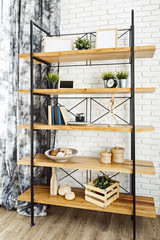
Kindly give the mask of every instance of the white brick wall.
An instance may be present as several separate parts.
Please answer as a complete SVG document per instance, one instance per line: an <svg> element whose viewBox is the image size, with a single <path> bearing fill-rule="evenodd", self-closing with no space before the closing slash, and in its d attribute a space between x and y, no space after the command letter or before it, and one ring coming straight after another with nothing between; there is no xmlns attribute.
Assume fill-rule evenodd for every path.
<svg viewBox="0 0 160 240"><path fill-rule="evenodd" d="M149 160L153 161L156 169L156 176L136 175L136 189L137 195L152 196L155 200L157 214L160 214L160 164L159 160L160 152L160 136L159 132L160 128L160 96L159 92L160 84L160 56L159 52L160 36L160 4L159 0L96 0L93 1L89 0L61 0L61 33L70 33L92 31L99 29L116 27L121 28L129 28L131 23L131 9L135 9L135 45L150 45L155 44L157 48L155 55L153 59L136 60L136 73L135 75L137 87L148 87L152 86L157 88L156 93L136 96L136 124L153 125L156 129L154 133L136 133L136 159L143 160ZM74 131L59 131L58 134L57 146L65 145L77 148L80 155L93 156L98 156L101 151L116 144L125 147L126 151L126 157L130 156L130 133L87 132ZM103 83L100 77L101 73L108 70L116 70L123 69L130 70L125 66L112 67L114 66L107 67L103 66L99 67L93 67L61 68L60 75L63 78L75 79L76 87L103 87ZM120 180L122 186L129 189L129 175L122 174L116 178ZM128 102L124 105L117 109L117 113L123 117L128 118ZM84 183L85 181L85 171L79 171L73 174ZM93 103L95 117L104 112ZM120 46L128 43L128 39L124 36L118 44ZM84 111L84 104L82 107L78 107L74 112ZM64 102L66 106L73 106L73 101ZM64 182L68 181L73 186L74 182L68 177ZM97 175L94 171L93 177ZM78 102L74 99L74 103ZM59 174L64 175L59 172Z"/></svg>

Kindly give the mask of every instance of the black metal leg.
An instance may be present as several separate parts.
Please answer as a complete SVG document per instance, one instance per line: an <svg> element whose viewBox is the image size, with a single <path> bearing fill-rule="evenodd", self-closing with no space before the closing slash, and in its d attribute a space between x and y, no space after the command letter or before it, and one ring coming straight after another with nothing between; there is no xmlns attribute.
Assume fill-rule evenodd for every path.
<svg viewBox="0 0 160 240"><path fill-rule="evenodd" d="M130 120L133 127L132 129L131 138L131 158L133 161L133 168L132 181L132 185L133 203L133 240L137 239L136 238L136 196L135 189L136 185L135 180L135 77L134 73L135 71L134 60L135 62L134 55L134 10L132 10L132 14L131 19L132 17L131 34L131 85L132 91L131 95L130 112Z"/></svg>
<svg viewBox="0 0 160 240"><path fill-rule="evenodd" d="M50 149L51 135L51 131L49 130L47 130L47 149ZM47 183L48 187L50 184L50 180L52 173L52 168L48 168L47 171ZM47 98L47 108L50 104L51 106L51 99L49 98ZM50 64L47 64L47 75L50 70ZM47 88L49 89L50 88L49 83L48 81L47 83Z"/></svg>
<svg viewBox="0 0 160 240"><path fill-rule="evenodd" d="M31 123L31 130L30 135L31 133L31 169L30 167L31 173L31 226L34 226L34 188L34 184L33 167L33 148L34 150L33 141L33 109L33 23L34 22L30 21L30 88L31 92L30 99L30 105Z"/></svg>

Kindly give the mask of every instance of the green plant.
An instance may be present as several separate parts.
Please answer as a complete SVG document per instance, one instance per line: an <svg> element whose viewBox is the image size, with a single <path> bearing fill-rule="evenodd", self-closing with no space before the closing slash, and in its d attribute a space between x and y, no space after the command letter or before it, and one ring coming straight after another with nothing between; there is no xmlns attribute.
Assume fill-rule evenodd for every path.
<svg viewBox="0 0 160 240"><path fill-rule="evenodd" d="M59 75L56 73L48 72L47 76L46 74L46 78L49 82L53 82L57 83L59 79Z"/></svg>
<svg viewBox="0 0 160 240"><path fill-rule="evenodd" d="M91 44L89 39L84 39L86 38L81 39L79 36L75 42L75 45L78 50L86 49L90 49L91 48Z"/></svg>
<svg viewBox="0 0 160 240"><path fill-rule="evenodd" d="M102 78L103 80L107 80L111 79L116 75L112 72L106 72L102 74Z"/></svg>
<svg viewBox="0 0 160 240"><path fill-rule="evenodd" d="M116 77L119 79L127 79L129 74L127 73L129 72L123 71L119 71L116 73Z"/></svg>
<svg viewBox="0 0 160 240"><path fill-rule="evenodd" d="M94 186L100 188L100 189L104 189L110 186L111 184L111 178L110 180L109 176L97 176L99 177L92 182L94 182Z"/></svg>

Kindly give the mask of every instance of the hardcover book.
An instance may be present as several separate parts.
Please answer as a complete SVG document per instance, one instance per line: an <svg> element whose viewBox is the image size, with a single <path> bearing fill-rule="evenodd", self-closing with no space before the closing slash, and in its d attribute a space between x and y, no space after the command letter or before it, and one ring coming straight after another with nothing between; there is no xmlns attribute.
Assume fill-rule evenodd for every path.
<svg viewBox="0 0 160 240"><path fill-rule="evenodd" d="M65 106L61 106L60 109L62 116L62 117L64 121L65 125L68 125L68 123L70 120L70 118L67 110Z"/></svg>
<svg viewBox="0 0 160 240"><path fill-rule="evenodd" d="M52 106L48 106L48 125L52 125Z"/></svg>

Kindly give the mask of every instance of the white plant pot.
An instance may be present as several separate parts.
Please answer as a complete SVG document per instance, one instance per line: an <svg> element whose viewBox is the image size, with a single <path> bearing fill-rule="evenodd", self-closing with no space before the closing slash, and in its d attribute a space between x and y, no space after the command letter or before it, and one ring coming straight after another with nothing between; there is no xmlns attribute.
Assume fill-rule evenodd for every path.
<svg viewBox="0 0 160 240"><path fill-rule="evenodd" d="M119 79L119 82L120 88L127 88L128 83L128 79Z"/></svg>

